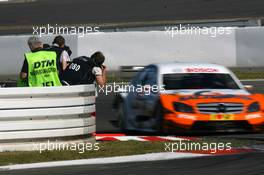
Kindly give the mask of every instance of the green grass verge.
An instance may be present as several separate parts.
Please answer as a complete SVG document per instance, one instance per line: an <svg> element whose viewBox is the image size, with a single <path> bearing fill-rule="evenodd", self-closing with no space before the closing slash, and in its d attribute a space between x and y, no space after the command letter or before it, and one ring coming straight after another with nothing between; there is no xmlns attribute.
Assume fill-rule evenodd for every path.
<svg viewBox="0 0 264 175"><path fill-rule="evenodd" d="M37 151L13 152L4 152L0 153L0 166L6 165L17 164L28 163L45 162L49 161L70 160L79 159L98 158L102 157L121 156L137 154L153 153L158 152L163 152L164 143L160 142L144 142L128 141L126 142L112 141L110 142L100 142L99 145L100 149L97 151L91 150L93 151L87 151L83 153L78 153L78 151L45 151L41 153Z"/></svg>
<svg viewBox="0 0 264 175"><path fill-rule="evenodd" d="M243 71L235 70L234 72L236 76L240 79L264 79L264 72L260 71Z"/></svg>
<svg viewBox="0 0 264 175"><path fill-rule="evenodd" d="M27 152L4 152L0 153L0 166L16 164L30 163L43 162L53 161L68 160L81 159L96 158L118 156L122 156L140 154L153 153L164 152L169 150L165 150L165 143L169 142L146 142L128 141L124 142L116 141L110 141L108 142L99 142L100 149L97 151L87 151L83 153L78 153L78 151L45 151L41 153L37 151ZM261 144L260 142L256 141L243 140L231 139L205 137L201 140L196 141L194 142L209 143L232 143L232 148L252 145Z"/></svg>

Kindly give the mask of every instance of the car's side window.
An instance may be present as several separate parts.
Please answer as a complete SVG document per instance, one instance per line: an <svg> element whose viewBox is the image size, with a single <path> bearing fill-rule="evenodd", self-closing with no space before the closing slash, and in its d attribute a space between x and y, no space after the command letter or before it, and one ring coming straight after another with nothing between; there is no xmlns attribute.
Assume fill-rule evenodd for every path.
<svg viewBox="0 0 264 175"><path fill-rule="evenodd" d="M146 70L146 75L144 79L142 84L143 86L145 85L149 85L154 86L152 85L157 85L157 69L154 67L152 67Z"/></svg>
<svg viewBox="0 0 264 175"><path fill-rule="evenodd" d="M132 79L131 83L134 87L135 86L137 85L139 81L141 76L142 76L143 70L139 72L138 72L134 78Z"/></svg>
<svg viewBox="0 0 264 175"><path fill-rule="evenodd" d="M139 77L137 85L143 85L144 82L147 76L147 69L145 69Z"/></svg>
<svg viewBox="0 0 264 175"><path fill-rule="evenodd" d="M131 84L136 87L138 85L142 85L143 82L146 76L147 70L146 72L146 68L144 69L136 75L137 76L133 79Z"/></svg>
<svg viewBox="0 0 264 175"><path fill-rule="evenodd" d="M132 82L131 84L135 87L140 87L138 86L144 87L142 86L148 85L152 86L157 85L157 68L153 67L147 67L141 71Z"/></svg>

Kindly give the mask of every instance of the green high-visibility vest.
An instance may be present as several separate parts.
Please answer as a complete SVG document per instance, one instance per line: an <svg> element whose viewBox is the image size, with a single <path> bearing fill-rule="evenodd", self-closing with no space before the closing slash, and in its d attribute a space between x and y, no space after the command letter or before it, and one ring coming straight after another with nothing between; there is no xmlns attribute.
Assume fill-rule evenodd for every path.
<svg viewBox="0 0 264 175"><path fill-rule="evenodd" d="M61 86L61 83L59 79L56 61L57 56L55 51L39 51L35 52L25 53L25 58L27 59L28 65L28 85L31 87L52 86Z"/></svg>

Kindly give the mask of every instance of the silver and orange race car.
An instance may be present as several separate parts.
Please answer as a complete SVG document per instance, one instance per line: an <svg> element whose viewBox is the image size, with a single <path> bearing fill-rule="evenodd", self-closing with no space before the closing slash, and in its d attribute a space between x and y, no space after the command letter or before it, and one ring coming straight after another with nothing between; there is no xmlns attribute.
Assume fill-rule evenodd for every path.
<svg viewBox="0 0 264 175"><path fill-rule="evenodd" d="M170 133L176 131L226 131L257 131L262 130L264 122L264 95L260 94L250 94L233 73L224 66L213 64L189 63L172 63L168 64L155 64L147 66L136 75L130 84L120 88L113 105L118 121L119 126L125 131L132 130L154 132L166 132Z"/></svg>

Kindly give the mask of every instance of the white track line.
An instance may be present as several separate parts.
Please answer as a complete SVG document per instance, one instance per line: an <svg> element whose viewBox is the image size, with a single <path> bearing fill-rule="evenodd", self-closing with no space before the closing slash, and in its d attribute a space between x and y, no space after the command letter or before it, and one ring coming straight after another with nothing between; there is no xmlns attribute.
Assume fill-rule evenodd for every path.
<svg viewBox="0 0 264 175"><path fill-rule="evenodd" d="M243 79L239 81L243 82L247 81L250 82L255 82L253 81L258 82L264 82L264 79Z"/></svg>
<svg viewBox="0 0 264 175"><path fill-rule="evenodd" d="M162 136L159 138L165 139L169 141L181 141L186 140L187 141L192 139L188 139L177 137L170 136L166 136L162 137Z"/></svg>
<svg viewBox="0 0 264 175"><path fill-rule="evenodd" d="M62 161L47 162L41 163L26 164L22 164L6 166L2 166L0 167L0 171L11 170L31 169L36 168L49 168L53 167L70 166L82 165L103 164L121 163L132 162L155 161L163 160L180 159L187 158L191 158L205 156L211 156L209 155L202 154L184 153L178 153L167 152L163 153L154 153L138 155L127 156L123 156L104 158L83 159L78 160Z"/></svg>
<svg viewBox="0 0 264 175"><path fill-rule="evenodd" d="M106 141L104 140L110 141L108 140L112 138L113 140L124 141L150 141L152 141L147 138L149 136L96 136L96 140L101 141ZM152 136L155 137L158 139L163 139L169 141L175 141L186 140L190 140L188 139L175 137L163 136L165 137L161 136Z"/></svg>
<svg viewBox="0 0 264 175"><path fill-rule="evenodd" d="M133 141L131 140L136 141L147 141L147 140L140 138L137 136L96 136L96 140L100 141L104 141L106 138L108 141L109 137L111 140L112 138L114 142L116 140L119 141Z"/></svg>

